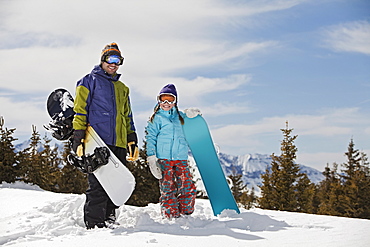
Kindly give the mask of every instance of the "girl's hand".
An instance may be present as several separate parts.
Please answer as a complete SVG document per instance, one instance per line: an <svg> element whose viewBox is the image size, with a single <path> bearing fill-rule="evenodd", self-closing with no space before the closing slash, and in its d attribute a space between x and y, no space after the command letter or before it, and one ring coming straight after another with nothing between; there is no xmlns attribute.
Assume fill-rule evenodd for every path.
<svg viewBox="0 0 370 247"><path fill-rule="evenodd" d="M158 160L156 156L154 155L147 157L147 161L151 172L154 177L158 179L161 179L162 177L162 171L157 161Z"/></svg>
<svg viewBox="0 0 370 247"><path fill-rule="evenodd" d="M200 110L196 108L187 108L189 109L185 109L184 112L188 118L193 118L199 115L202 115Z"/></svg>

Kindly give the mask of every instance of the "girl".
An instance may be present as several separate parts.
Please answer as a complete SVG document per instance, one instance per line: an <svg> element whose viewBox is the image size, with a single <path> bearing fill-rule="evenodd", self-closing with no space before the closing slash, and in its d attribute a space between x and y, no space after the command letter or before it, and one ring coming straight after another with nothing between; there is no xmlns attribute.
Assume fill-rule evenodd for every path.
<svg viewBox="0 0 370 247"><path fill-rule="evenodd" d="M146 139L148 161L150 169L154 177L159 178L160 190L160 197L161 211L162 215L168 218L176 218L182 215L189 215L193 213L196 193L196 189L189 170L188 163L188 145L185 139L182 127L185 115L191 118L200 114L200 110L192 108L185 110L185 114L177 109L178 100L176 88L173 84L168 84L162 88L157 98L158 103L155 108L146 128L147 132Z"/></svg>

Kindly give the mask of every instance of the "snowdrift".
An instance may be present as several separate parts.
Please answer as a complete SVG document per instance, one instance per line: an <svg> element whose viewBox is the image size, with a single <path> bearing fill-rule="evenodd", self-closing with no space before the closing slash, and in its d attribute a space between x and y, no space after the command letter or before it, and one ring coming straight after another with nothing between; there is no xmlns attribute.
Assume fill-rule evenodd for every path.
<svg viewBox="0 0 370 247"><path fill-rule="evenodd" d="M117 210L118 221L121 225L115 229L100 229L86 230L83 223L83 207L85 196L72 194L60 194L44 191L35 186L31 186L21 183L0 185L1 210L0 221L0 246L51 246L55 247L62 246L153 246L213 246L321 246L367 246L370 242L370 224L369 220L274 211L257 209L249 210L241 209L241 214L237 214L233 211L224 211L219 217L214 217L208 200L196 200L195 211L193 215L171 220L162 218L158 204L151 204L145 207L123 206Z"/></svg>

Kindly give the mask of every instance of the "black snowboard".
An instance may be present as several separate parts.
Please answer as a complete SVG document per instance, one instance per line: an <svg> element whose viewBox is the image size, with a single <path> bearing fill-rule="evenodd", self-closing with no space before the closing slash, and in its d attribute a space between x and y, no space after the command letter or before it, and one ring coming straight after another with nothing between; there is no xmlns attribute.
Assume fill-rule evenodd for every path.
<svg viewBox="0 0 370 247"><path fill-rule="evenodd" d="M66 90L66 89L60 88L53 91L49 96L47 100L47 110L52 120L46 125L43 126L47 131L51 132L53 137L60 141L69 140L71 146L73 138L72 137L74 132L72 123L75 113L73 110L74 100L71 94ZM107 164L109 161L110 153L108 147L98 147L90 154L84 154L81 158L73 154L68 155L67 159L70 164L75 166L83 172L86 173L91 173L100 167Z"/></svg>
<svg viewBox="0 0 370 247"><path fill-rule="evenodd" d="M59 120L57 121L63 120L72 116L75 114L73 110L74 100L72 96L66 89L60 88L55 90L49 95L47 102L47 110L50 116L53 120Z"/></svg>
<svg viewBox="0 0 370 247"><path fill-rule="evenodd" d="M45 129L52 133L52 136L58 140L66 140L70 138L73 133L72 121L75 114L73 110L74 100L71 94L65 89L60 88L53 91L49 96L47 100L47 110L49 114L52 119L48 125L44 125Z"/></svg>

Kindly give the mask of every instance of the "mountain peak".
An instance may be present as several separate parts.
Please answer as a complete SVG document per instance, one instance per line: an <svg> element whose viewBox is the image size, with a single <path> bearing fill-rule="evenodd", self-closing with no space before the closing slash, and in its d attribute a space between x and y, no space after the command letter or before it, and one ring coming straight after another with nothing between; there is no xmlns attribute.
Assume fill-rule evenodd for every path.
<svg viewBox="0 0 370 247"><path fill-rule="evenodd" d="M242 174L242 179L244 183L250 191L254 187L256 193L259 194L260 192L259 185L262 185L261 175L265 173L266 169L271 163L272 159L270 155L266 154L257 154L259 153L240 155L232 155L219 152L218 154L221 165L226 177L233 174L236 175ZM311 167L300 165L301 171L302 173L306 173L308 177L313 183L317 183L323 180L325 178L320 171ZM196 178L200 175L195 168L195 176ZM203 188L203 184L197 184L197 188ZM193 159L191 156L191 163L195 161Z"/></svg>

